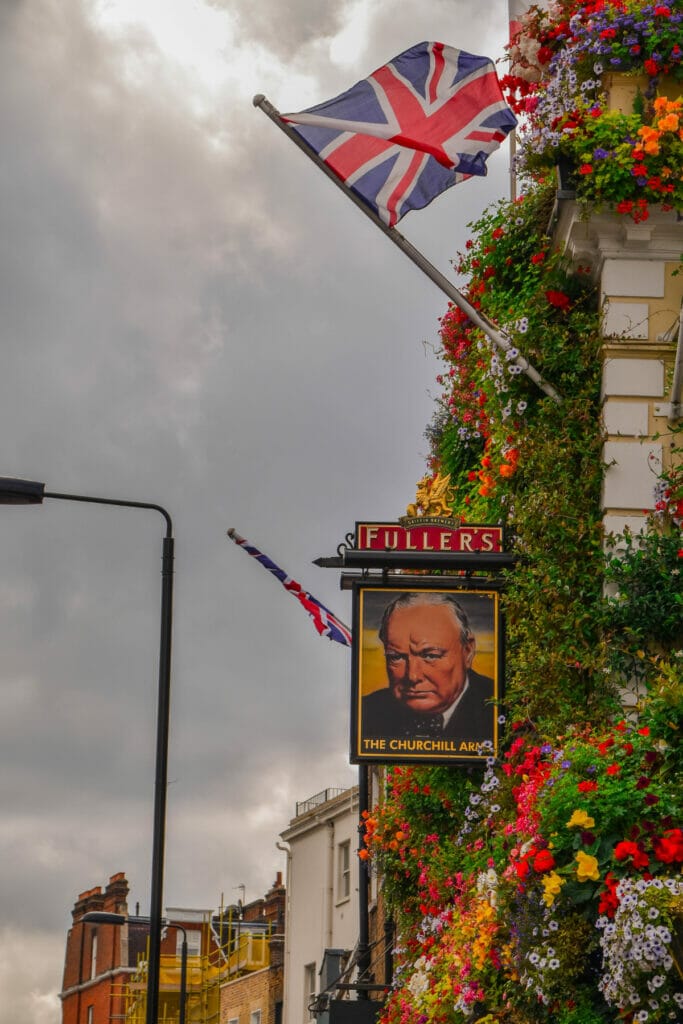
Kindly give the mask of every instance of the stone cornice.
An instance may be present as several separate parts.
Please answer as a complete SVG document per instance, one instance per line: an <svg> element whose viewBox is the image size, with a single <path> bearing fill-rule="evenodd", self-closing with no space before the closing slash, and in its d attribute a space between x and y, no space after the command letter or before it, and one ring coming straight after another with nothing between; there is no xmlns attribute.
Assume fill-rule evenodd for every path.
<svg viewBox="0 0 683 1024"><path fill-rule="evenodd" d="M566 252L575 264L590 264L593 279L598 279L605 259L613 258L623 260L644 258L668 262L679 262L683 248L683 221L674 210L665 212L658 208L652 209L647 220L637 223L627 216L610 213L594 213L588 218L583 208L574 200L558 200L556 207L556 219L554 227L554 238L564 246Z"/></svg>

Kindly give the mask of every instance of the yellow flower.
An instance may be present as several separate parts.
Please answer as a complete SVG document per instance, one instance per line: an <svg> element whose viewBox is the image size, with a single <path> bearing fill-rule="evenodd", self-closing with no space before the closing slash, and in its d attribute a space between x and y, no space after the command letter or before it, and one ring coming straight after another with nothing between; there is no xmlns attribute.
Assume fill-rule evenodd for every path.
<svg viewBox="0 0 683 1024"><path fill-rule="evenodd" d="M575 827L579 827L585 829L589 829L595 827L595 820L583 810L578 809L573 812L571 817L567 823L566 827L570 828Z"/></svg>
<svg viewBox="0 0 683 1024"><path fill-rule="evenodd" d="M561 888L565 883L565 879L561 878L555 871L553 871L543 876L542 881L544 890L543 899L549 909L552 905L556 896L559 895Z"/></svg>
<svg viewBox="0 0 683 1024"><path fill-rule="evenodd" d="M590 880L597 881L601 878L597 860L594 856L586 854L582 851L578 851L575 858L578 863L577 872L577 877L580 882L584 882Z"/></svg>

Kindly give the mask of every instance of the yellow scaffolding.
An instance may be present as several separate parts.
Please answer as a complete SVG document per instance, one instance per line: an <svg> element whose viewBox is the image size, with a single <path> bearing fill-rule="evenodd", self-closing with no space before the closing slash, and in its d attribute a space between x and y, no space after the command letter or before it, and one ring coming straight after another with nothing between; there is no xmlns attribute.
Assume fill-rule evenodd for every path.
<svg viewBox="0 0 683 1024"><path fill-rule="evenodd" d="M218 1024L220 1013L220 992L221 984L247 973L266 968L270 965L270 944L272 929L268 928L267 932L251 930L249 922L233 920L231 910L225 920L221 911L215 931L211 930L208 921L203 925L202 948L211 950L208 954L187 957L185 1017L186 1024ZM160 958L158 1024L178 1024L180 1004L181 958L179 954L162 954ZM121 987L125 1002L125 1024L145 1024L147 996L147 958L140 956L135 973Z"/></svg>

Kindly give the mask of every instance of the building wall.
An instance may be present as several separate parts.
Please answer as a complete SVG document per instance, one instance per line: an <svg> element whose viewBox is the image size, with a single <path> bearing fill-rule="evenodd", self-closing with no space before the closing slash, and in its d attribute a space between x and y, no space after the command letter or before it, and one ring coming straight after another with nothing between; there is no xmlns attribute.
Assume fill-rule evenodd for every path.
<svg viewBox="0 0 683 1024"><path fill-rule="evenodd" d="M575 203L563 202L559 211L557 237L564 244L576 264L590 265L602 299L604 348L603 382L606 471L603 492L606 530L621 533L626 525L635 533L643 528L646 512L654 509L653 490L657 475L671 466L672 456L668 422L671 398L671 379L678 341L683 290L683 275L674 273L680 266L679 258L683 245L683 222L678 221L674 211L652 210L647 220L636 225L629 218L600 213L582 221Z"/></svg>
<svg viewBox="0 0 683 1024"><path fill-rule="evenodd" d="M315 965L315 992L319 991L319 973L325 949L353 950L358 938L358 792L354 787L294 818L281 838L288 844L287 910L285 939L285 980L283 1024L305 1024L311 1019L307 1006L311 987L307 972ZM348 877L344 877L340 858L344 844L348 851Z"/></svg>
<svg viewBox="0 0 683 1024"><path fill-rule="evenodd" d="M104 892L97 886L80 894L72 911L73 924L67 935L62 991L62 1024L107 1024L123 1012L123 988L131 972L128 965L126 952L127 944L126 928L109 925L89 925L81 923L80 919L85 912L100 911L127 914L128 883L123 872L110 877Z"/></svg>
<svg viewBox="0 0 683 1024"><path fill-rule="evenodd" d="M278 1024L283 993L283 968L278 966L244 975L221 986L220 999L220 1024L235 1021L239 1024L256 1024L252 1015L260 1011L260 1020L257 1024Z"/></svg>

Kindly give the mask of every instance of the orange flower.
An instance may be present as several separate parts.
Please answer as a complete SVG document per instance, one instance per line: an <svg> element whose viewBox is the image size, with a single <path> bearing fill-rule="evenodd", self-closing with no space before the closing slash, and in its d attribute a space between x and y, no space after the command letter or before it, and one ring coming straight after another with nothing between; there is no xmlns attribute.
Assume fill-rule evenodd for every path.
<svg viewBox="0 0 683 1024"><path fill-rule="evenodd" d="M669 113L663 118L661 118L658 124L659 131L677 131L679 127L679 119L677 115L673 113Z"/></svg>

